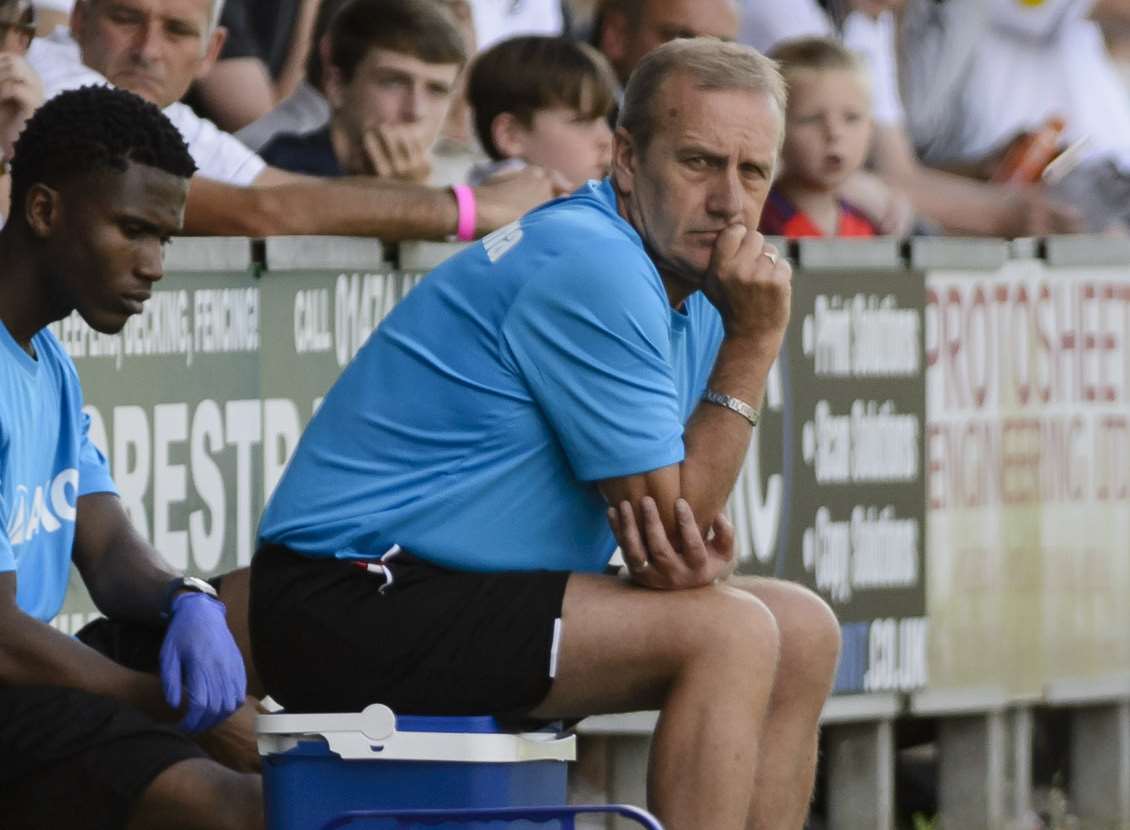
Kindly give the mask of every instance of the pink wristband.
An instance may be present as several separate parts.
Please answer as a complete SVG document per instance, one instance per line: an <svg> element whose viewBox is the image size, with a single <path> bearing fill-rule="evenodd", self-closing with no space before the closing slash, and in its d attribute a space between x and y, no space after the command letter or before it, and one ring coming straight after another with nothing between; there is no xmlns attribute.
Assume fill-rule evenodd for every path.
<svg viewBox="0 0 1130 830"><path fill-rule="evenodd" d="M451 189L455 197L457 205L457 221L456 238L461 241L470 241L475 238L476 222L476 202L473 189L467 185L453 185Z"/></svg>

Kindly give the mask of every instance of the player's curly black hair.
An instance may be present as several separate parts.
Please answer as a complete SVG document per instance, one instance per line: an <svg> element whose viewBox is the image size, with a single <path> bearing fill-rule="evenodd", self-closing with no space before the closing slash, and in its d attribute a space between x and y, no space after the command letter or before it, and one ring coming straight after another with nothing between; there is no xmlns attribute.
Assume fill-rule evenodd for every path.
<svg viewBox="0 0 1130 830"><path fill-rule="evenodd" d="M190 177L197 168L180 133L156 106L127 91L105 86L85 86L55 96L36 111L26 124L15 145L11 167L11 200L13 216L19 216L29 190L35 183L43 183L59 189L73 179L103 169L125 172L130 162L152 166L179 177Z"/></svg>

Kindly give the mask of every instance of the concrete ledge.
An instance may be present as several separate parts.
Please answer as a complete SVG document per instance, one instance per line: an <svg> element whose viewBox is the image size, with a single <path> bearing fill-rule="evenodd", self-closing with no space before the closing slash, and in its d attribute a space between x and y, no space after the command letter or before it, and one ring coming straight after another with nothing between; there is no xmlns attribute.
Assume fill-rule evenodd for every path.
<svg viewBox="0 0 1130 830"><path fill-rule="evenodd" d="M980 711L940 718L938 728L938 804L943 826L968 830L996 830L1004 826L1007 798L1007 769L1010 753L1007 735L1007 716L1002 710L987 710ZM986 695L982 700L990 703Z"/></svg>
<svg viewBox="0 0 1130 830"><path fill-rule="evenodd" d="M576 726L576 730L579 734L602 735L651 735L654 731L658 718L658 711L641 711L636 712L606 715L592 716L583 720Z"/></svg>
<svg viewBox="0 0 1130 830"><path fill-rule="evenodd" d="M252 262L251 240L245 237L175 237L167 248L164 257L164 266L167 272L187 271L202 272L242 272L250 269Z"/></svg>
<svg viewBox="0 0 1130 830"><path fill-rule="evenodd" d="M900 251L901 239L890 237L870 239L851 239L847 238L805 239L798 240L796 262L799 267L812 270L902 270L906 266Z"/></svg>
<svg viewBox="0 0 1130 830"><path fill-rule="evenodd" d="M303 270L332 271L374 271L387 269L382 242L374 238L335 236L282 236L266 238L266 266L269 271Z"/></svg>
<svg viewBox="0 0 1130 830"><path fill-rule="evenodd" d="M793 258L795 253L795 247L792 241L786 237L770 235L765 237L765 243L768 245L773 245L781 255L791 258Z"/></svg>
<svg viewBox="0 0 1130 830"><path fill-rule="evenodd" d="M1050 682L1045 686L1044 700L1048 705L1059 706L1080 706L1116 702L1130 701L1130 673L1121 673L1093 678L1066 678Z"/></svg>
<svg viewBox="0 0 1130 830"><path fill-rule="evenodd" d="M456 253L475 243L464 242L404 241L399 246L399 268L408 271L430 271Z"/></svg>
<svg viewBox="0 0 1130 830"><path fill-rule="evenodd" d="M1056 236L1048 237L1044 242L1044 255L1047 265L1053 267L1124 266L1130 263L1130 239L1099 236Z"/></svg>
<svg viewBox="0 0 1130 830"><path fill-rule="evenodd" d="M1075 707L1070 711L1069 799L1081 821L1079 826L1091 828L1130 828L1130 701L1120 701Z"/></svg>
<svg viewBox="0 0 1130 830"><path fill-rule="evenodd" d="M1040 257L1041 240L1036 237L1020 237L1007 242L1010 259L1035 259Z"/></svg>
<svg viewBox="0 0 1130 830"><path fill-rule="evenodd" d="M917 692L911 696L909 710L911 714L924 717L945 716L961 716L1003 711L1012 703L1012 699L1002 688L989 686L945 689L928 689Z"/></svg>
<svg viewBox="0 0 1130 830"><path fill-rule="evenodd" d="M944 237L916 237L909 240L910 267L914 269L924 269L995 270L1001 268L1010 257L1009 243L999 239Z"/></svg>
<svg viewBox="0 0 1130 830"><path fill-rule="evenodd" d="M841 724L894 719L904 710L904 700L902 695L893 692L885 693L842 695L835 695L826 702L821 715L821 723L827 725Z"/></svg>
<svg viewBox="0 0 1130 830"><path fill-rule="evenodd" d="M831 830L890 830L894 827L895 809L894 757L895 749L893 722L889 719L872 722L846 723L837 725L826 733L827 750L823 760L827 773L827 827Z"/></svg>
<svg viewBox="0 0 1130 830"><path fill-rule="evenodd" d="M844 724L893 719L903 711L903 696L896 693L877 693L875 694L837 695L828 700L821 715L821 722L825 724ZM592 716L580 721L576 727L577 734L600 735L649 735L653 733L658 719L658 711L641 711L628 713Z"/></svg>

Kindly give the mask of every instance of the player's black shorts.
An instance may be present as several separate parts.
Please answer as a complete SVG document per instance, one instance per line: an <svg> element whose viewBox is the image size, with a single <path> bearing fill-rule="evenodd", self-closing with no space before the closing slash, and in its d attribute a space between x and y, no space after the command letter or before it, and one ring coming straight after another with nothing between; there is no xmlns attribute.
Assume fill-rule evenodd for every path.
<svg viewBox="0 0 1130 830"><path fill-rule="evenodd" d="M288 710L305 712L356 711L371 703L382 703L403 714L460 715L487 714L517 719L546 698L555 669L562 603L569 573L548 571L489 573L460 572L438 567L402 551L385 560L392 580L357 567L353 562L324 557L306 557L274 544L259 549L252 562L250 625L254 662L269 694Z"/></svg>
<svg viewBox="0 0 1130 830"><path fill-rule="evenodd" d="M161 726L127 704L79 690L49 686L0 686L0 825L7 830L41 830L55 827L70 830L122 830L137 800L159 774L177 762L206 756L193 742L173 728Z"/></svg>
<svg viewBox="0 0 1130 830"><path fill-rule="evenodd" d="M65 828L77 830L116 830L125 826L135 802L161 771L184 759L208 757L190 738L170 726L160 725L129 705L78 690L55 687L0 687L0 828ZM83 628L75 637L115 662L138 671L157 674L159 652L166 629L99 618Z"/></svg>

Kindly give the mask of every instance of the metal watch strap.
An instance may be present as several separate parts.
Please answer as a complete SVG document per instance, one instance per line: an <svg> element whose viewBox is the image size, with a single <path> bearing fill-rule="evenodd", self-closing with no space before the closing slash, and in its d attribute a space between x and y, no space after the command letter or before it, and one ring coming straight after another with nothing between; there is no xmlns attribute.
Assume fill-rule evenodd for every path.
<svg viewBox="0 0 1130 830"><path fill-rule="evenodd" d="M165 589L161 606L161 619L166 620L171 619L173 601L177 592L181 590L202 593L213 598L217 598L217 593L214 587L205 581L195 577L176 577L167 583Z"/></svg>
<svg viewBox="0 0 1130 830"><path fill-rule="evenodd" d="M757 427L759 420L759 411L748 403L735 397L707 389L703 395L703 399L708 402L728 409L744 417L752 427Z"/></svg>

